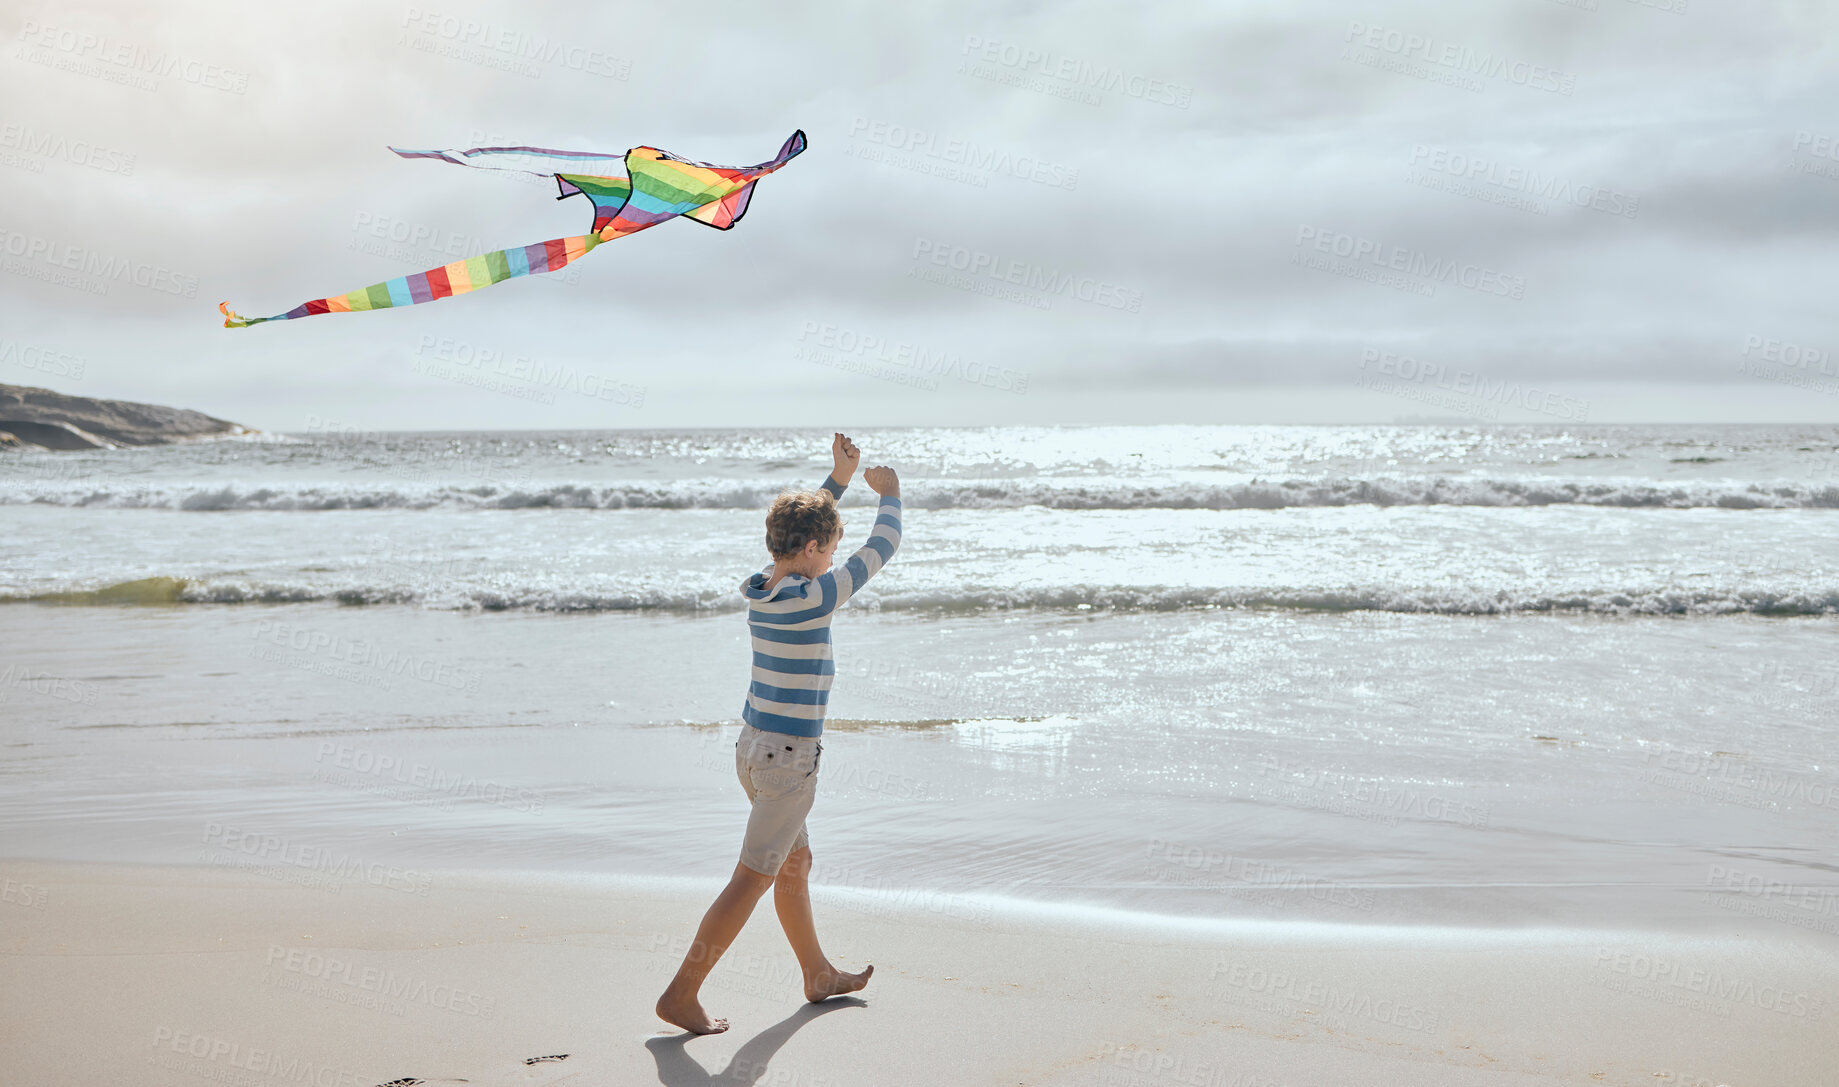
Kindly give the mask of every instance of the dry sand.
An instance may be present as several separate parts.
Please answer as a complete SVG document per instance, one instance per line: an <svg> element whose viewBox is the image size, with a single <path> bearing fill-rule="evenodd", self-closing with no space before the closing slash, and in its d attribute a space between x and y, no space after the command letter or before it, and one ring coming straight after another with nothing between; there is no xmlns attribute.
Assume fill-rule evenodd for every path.
<svg viewBox="0 0 1839 1087"><path fill-rule="evenodd" d="M5 948L0 1081L9 1084L383 1084L391 1081L477 1084L1074 1085L1152 1087L1729 1084L1733 1087L1828 1087L1839 1080L1839 955L1780 924L1731 922L1741 936L1547 930L1472 930L1190 921L953 899L902 912L871 899L818 889L819 928L840 967L878 967L863 999L804 1005L789 949L764 903L705 991L705 1004L735 1024L727 1035L686 1039L654 1018L650 1009L715 887L481 874L371 872L331 887L306 871L0 863L0 947Z"/></svg>

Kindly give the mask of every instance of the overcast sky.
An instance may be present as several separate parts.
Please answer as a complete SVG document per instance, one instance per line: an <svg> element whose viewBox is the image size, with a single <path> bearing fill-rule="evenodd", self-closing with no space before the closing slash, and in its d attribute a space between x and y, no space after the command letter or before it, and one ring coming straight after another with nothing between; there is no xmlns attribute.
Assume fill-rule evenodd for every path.
<svg viewBox="0 0 1839 1087"><path fill-rule="evenodd" d="M1839 421L1834 239L1839 219L1839 7L1814 0L1478 0L1474 3L958 4L325 3L309 5L97 2L77 6L4 3L0 34L0 382L187 406L272 431L335 423L370 428L953 425L1004 422L1382 422L1416 416L1574 421ZM726 233L678 220L596 250L554 283L537 276L424 306L223 330L216 302L254 317L487 250L586 232L593 208L528 179L398 158L385 149L517 144L618 153L641 144L725 166L762 162L801 127L810 150L759 185L746 219Z"/></svg>

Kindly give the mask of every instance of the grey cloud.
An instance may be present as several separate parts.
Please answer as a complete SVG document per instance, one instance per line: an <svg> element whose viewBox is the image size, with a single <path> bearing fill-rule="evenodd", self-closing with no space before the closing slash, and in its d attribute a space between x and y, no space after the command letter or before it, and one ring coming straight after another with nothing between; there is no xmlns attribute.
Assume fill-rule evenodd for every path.
<svg viewBox="0 0 1839 1087"><path fill-rule="evenodd" d="M370 406L418 394L405 358L427 334L626 367L645 359L670 379L757 390L837 376L787 361L809 325L1028 362L1039 385L1086 397L1085 418L1123 389L1348 384L1365 345L1470 361L1489 372L1552 380L1733 381L1732 353L1757 333L1839 346L1822 249L1839 217L1839 159L1791 155L1797 131L1839 136L1831 72L1839 14L1811 0L1728 8L1694 3L1685 16L1615 0L1590 11L1538 0L1466 8L1437 3L1028 4L891 7L805 2L686 18L660 5L330 5L313 16L256 7L223 24L112 1L55 16L62 23L250 73L244 95L163 79L154 92L0 55L0 121L134 154L131 176L42 155L0 170L0 227L197 277L192 297L116 282L105 295L0 273L0 334L51 339L95 359L92 394L152 373L223 398L193 405L252 422L309 394ZM508 142L617 151L644 142L709 162L758 162L802 126L811 152L761 185L748 218L728 234L675 222L594 253L571 284L519 283L409 311L323 318L232 332L216 327L217 299L257 315L443 262L437 249L368 246L360 221L408 226L491 249L585 231L588 204L479 172L394 158L384 147ZM1518 302L1440 281L1431 296L1293 264L1306 226L1525 278ZM1342 57L1355 22L1573 73L1573 94L1546 93L1491 76L1474 92ZM1406 176L1419 147L1639 198L1634 217L1544 199L1544 215L1501 205L1512 185L1455 191ZM515 43L563 41L630 68L617 79L542 60L522 74L500 70L516 52L465 46L407 15L478 19ZM1020 301L929 281L915 247L1002 264L971 279L991 291L1019 278ZM546 425L543 406L458 395L453 424ZM964 146L1078 175L1068 188L1017 178L958 158ZM1139 309L1116 308L1042 287L1069 282L1141 297ZM911 422L951 422L951 401L906 397ZM879 410L901 394L885 381L837 384ZM876 142L862 125L931 135L919 148ZM1808 410L1809 399L1783 390L1783 412ZM1155 88L1179 88L1184 106L1154 101ZM1015 411L1074 403L1029 397Z"/></svg>

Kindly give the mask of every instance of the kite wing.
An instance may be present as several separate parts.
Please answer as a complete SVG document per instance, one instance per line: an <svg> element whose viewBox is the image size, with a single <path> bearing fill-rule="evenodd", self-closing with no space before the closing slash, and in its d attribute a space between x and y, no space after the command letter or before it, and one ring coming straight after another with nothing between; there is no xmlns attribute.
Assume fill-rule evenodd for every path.
<svg viewBox="0 0 1839 1087"><path fill-rule="evenodd" d="M340 295L309 301L279 315L245 319L220 303L226 327L234 328L325 313L380 309L417 304L477 290L508 279L560 270L601 244L683 215L719 229L728 229L745 214L754 183L806 149L807 140L801 129L791 136L772 160L750 167L724 167L687 160L655 148L637 146L622 156L527 147L504 147L419 151L390 148L404 158L431 158L475 168L517 171L556 178L561 199L581 194L595 205L593 232L465 258L425 272L399 277ZM581 172L609 166L623 160L627 176Z"/></svg>
<svg viewBox="0 0 1839 1087"><path fill-rule="evenodd" d="M687 213L687 217L722 230L728 229L744 215L753 190L753 181L727 196Z"/></svg>

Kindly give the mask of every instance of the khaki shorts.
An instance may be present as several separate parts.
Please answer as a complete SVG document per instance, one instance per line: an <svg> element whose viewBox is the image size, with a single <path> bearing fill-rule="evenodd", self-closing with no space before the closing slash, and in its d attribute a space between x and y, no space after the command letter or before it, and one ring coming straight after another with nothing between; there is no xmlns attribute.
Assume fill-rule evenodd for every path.
<svg viewBox="0 0 1839 1087"><path fill-rule="evenodd" d="M752 805L739 861L753 871L775 877L788 856L810 844L804 820L814 804L821 743L818 737L800 737L758 729L744 723L736 747L736 773Z"/></svg>

